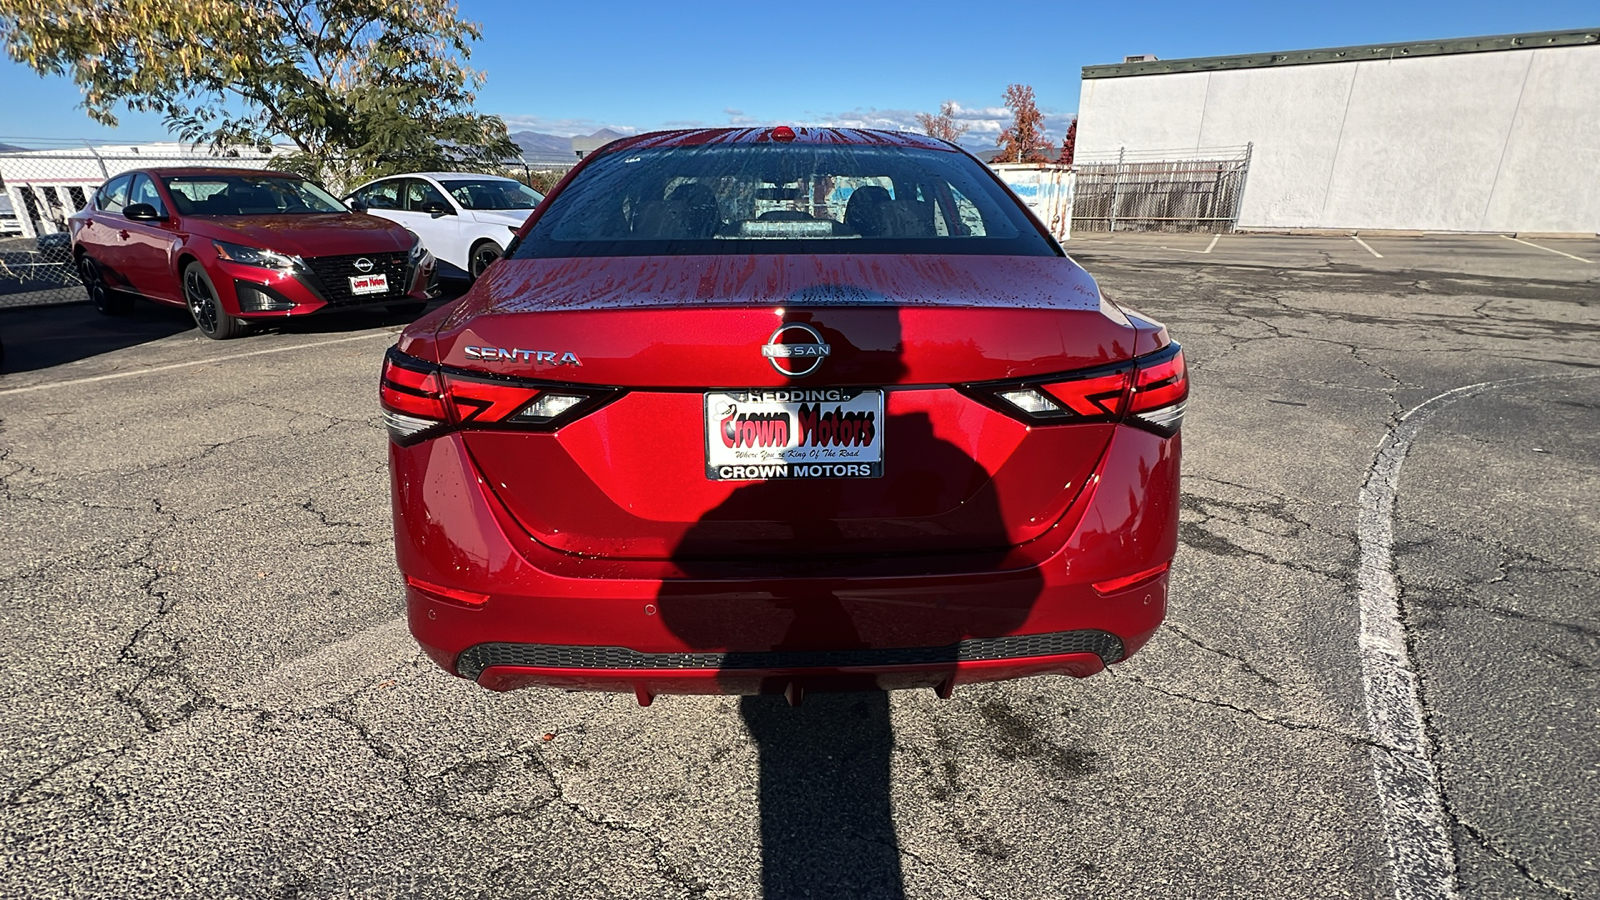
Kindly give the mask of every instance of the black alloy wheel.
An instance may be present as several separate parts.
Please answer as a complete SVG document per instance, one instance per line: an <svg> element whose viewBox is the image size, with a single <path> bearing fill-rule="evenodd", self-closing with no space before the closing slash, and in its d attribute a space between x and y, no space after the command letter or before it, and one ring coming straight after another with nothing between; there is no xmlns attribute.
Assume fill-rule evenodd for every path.
<svg viewBox="0 0 1600 900"><path fill-rule="evenodd" d="M192 262L183 270L183 289L185 301L200 331L210 339L225 340L240 336L247 330L242 321L228 314L221 305L212 282L200 263Z"/></svg>
<svg viewBox="0 0 1600 900"><path fill-rule="evenodd" d="M502 257L503 249L492 241L484 240L473 246L469 260L469 274L472 280L477 280L487 269L491 265Z"/></svg>
<svg viewBox="0 0 1600 900"><path fill-rule="evenodd" d="M132 297L112 290L107 285L99 266L89 255L83 254L79 261L79 273L89 299L101 315L113 316L127 314L132 309Z"/></svg>

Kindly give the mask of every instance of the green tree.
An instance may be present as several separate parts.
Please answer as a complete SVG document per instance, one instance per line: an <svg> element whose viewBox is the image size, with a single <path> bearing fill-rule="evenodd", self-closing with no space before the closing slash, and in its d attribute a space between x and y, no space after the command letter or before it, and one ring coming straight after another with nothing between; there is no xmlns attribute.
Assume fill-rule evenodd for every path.
<svg viewBox="0 0 1600 900"><path fill-rule="evenodd" d="M500 118L473 112L475 92L485 78L466 64L480 27L462 19L450 0L0 0L0 38L11 57L43 74L70 75L83 91L85 111L95 121L115 126L117 106L159 113L184 140L261 146L282 138L297 149L280 164L338 181L417 168L472 168L518 155Z"/></svg>
<svg viewBox="0 0 1600 900"><path fill-rule="evenodd" d="M1005 91L1004 104L1013 116L1013 123L998 136L996 146L1002 151L996 158L995 162L1048 162L1055 149L1052 143L1045 137L1043 129L1043 115L1037 107L1032 86L1011 83Z"/></svg>

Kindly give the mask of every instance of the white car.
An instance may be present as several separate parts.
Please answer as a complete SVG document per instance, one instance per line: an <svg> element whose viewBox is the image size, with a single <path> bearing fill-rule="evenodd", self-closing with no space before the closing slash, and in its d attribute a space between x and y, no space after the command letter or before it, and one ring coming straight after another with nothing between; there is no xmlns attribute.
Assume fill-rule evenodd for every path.
<svg viewBox="0 0 1600 900"><path fill-rule="evenodd" d="M506 245L544 196L515 180L498 176L462 173L409 173L373 181L353 191L344 199L353 210L392 220L415 233L440 264L440 274L462 276L474 280L501 255Z"/></svg>

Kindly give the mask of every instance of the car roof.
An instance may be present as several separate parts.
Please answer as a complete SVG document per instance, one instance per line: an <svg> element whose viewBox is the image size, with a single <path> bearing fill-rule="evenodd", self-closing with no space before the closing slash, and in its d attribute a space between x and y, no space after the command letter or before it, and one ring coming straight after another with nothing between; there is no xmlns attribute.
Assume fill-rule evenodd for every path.
<svg viewBox="0 0 1600 900"><path fill-rule="evenodd" d="M295 173L266 169L234 167L159 167L133 171L165 177L179 176L212 175L274 176L296 178L304 177Z"/></svg>
<svg viewBox="0 0 1600 900"><path fill-rule="evenodd" d="M406 177L423 177L435 180L459 178L473 178L509 181L515 182L516 179L491 174L467 172L412 172L408 173L401 173L374 179L370 183Z"/></svg>
<svg viewBox="0 0 1600 900"><path fill-rule="evenodd" d="M779 126L756 128L724 128L657 131L619 139L605 146L608 153L614 150L692 146L711 144L757 144L773 142L772 132ZM961 152L959 148L940 140L914 133L872 129L790 126L795 136L790 143L895 147Z"/></svg>

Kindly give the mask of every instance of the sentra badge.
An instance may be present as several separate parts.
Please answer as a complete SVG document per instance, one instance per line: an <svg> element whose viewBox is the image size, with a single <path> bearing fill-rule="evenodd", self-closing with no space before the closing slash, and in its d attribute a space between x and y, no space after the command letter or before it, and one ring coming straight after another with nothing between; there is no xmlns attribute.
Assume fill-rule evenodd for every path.
<svg viewBox="0 0 1600 900"><path fill-rule="evenodd" d="M567 366L583 366L581 360L573 352L563 352L514 348L468 346L464 348L464 355L469 359L485 361L530 362L536 365Z"/></svg>

